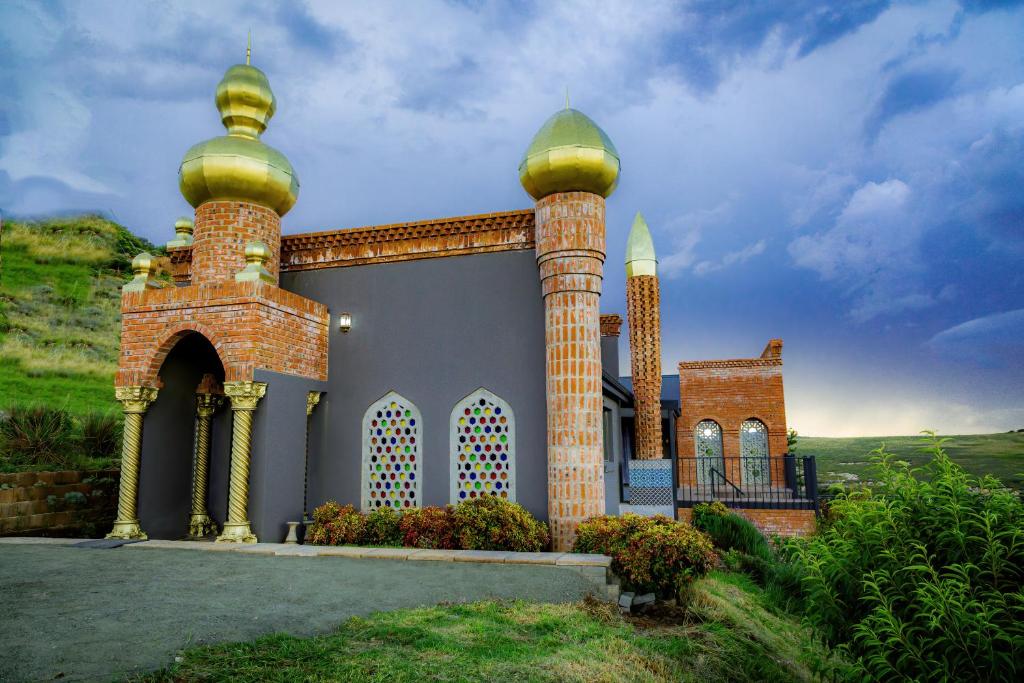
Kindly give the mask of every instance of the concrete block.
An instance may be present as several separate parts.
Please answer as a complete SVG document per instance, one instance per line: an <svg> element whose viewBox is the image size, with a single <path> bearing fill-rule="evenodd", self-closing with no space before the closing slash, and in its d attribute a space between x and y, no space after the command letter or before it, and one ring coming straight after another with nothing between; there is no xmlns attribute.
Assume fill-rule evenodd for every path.
<svg viewBox="0 0 1024 683"><path fill-rule="evenodd" d="M454 555L454 551L440 550L434 550L424 549L412 552L408 557L409 560L426 561L453 561Z"/></svg>
<svg viewBox="0 0 1024 683"><path fill-rule="evenodd" d="M321 557L329 557L338 556L343 557L358 558L363 556L367 549L353 546L317 546L317 551L316 556Z"/></svg>
<svg viewBox="0 0 1024 683"><path fill-rule="evenodd" d="M632 602L635 595L633 592L624 592L620 594L618 602L620 609L625 609L623 610L629 611L632 605Z"/></svg>
<svg viewBox="0 0 1024 683"><path fill-rule="evenodd" d="M462 551L454 551L455 553L453 560L457 562L501 563L505 563L506 559L511 553L507 552L497 551L460 550Z"/></svg>
<svg viewBox="0 0 1024 683"><path fill-rule="evenodd" d="M598 554L566 553L556 561L557 566L589 566L610 567L611 563L611 558L607 556Z"/></svg>
<svg viewBox="0 0 1024 683"><path fill-rule="evenodd" d="M567 553L549 552L508 552L504 563L515 564L529 564L556 565L558 560L563 557Z"/></svg>
<svg viewBox="0 0 1024 683"><path fill-rule="evenodd" d="M411 548L366 548L366 553L360 556L377 559L382 559L407 560L410 554L417 551Z"/></svg>

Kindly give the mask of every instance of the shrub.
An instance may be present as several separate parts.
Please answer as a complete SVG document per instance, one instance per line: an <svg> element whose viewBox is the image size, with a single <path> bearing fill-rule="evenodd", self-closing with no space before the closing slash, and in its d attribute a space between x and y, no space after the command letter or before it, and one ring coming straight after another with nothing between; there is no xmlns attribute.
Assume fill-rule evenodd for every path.
<svg viewBox="0 0 1024 683"><path fill-rule="evenodd" d="M520 505L494 496L483 496L478 498L463 502L454 507L452 514L459 548L475 550L500 550L530 552L540 551L548 545L549 537L546 525L538 521Z"/></svg>
<svg viewBox="0 0 1024 683"><path fill-rule="evenodd" d="M336 501L329 501L314 510L313 516L314 522L307 531L306 537L311 544L318 545L346 545L359 543L364 534L365 518L351 505L340 506Z"/></svg>
<svg viewBox="0 0 1024 683"><path fill-rule="evenodd" d="M723 517L731 513L729 508L719 501L714 501L710 503L699 503L693 507L691 515L691 523L696 527L701 528L707 517Z"/></svg>
<svg viewBox="0 0 1024 683"><path fill-rule="evenodd" d="M716 502L711 505L720 505L724 515L718 511L705 511L700 515L695 507L693 515L693 526L705 532L711 539L715 547L723 551L737 550L742 553L756 557L767 562L774 562L776 557L767 539L750 521L735 513L730 512L720 503Z"/></svg>
<svg viewBox="0 0 1024 683"><path fill-rule="evenodd" d="M831 520L814 536L785 549L802 574L807 619L828 643L835 645L863 670L863 677L879 680L1019 680L1024 674L1024 507L1018 495L1002 487L993 477L973 478L948 459L941 446L945 440L932 436L925 447L933 456L929 464L915 471L880 448L872 454L874 488L842 493L831 504Z"/></svg>
<svg viewBox="0 0 1024 683"><path fill-rule="evenodd" d="M361 543L366 545L397 546L402 546L402 533L400 527L400 514L393 509L385 507L373 511L366 515Z"/></svg>
<svg viewBox="0 0 1024 683"><path fill-rule="evenodd" d="M399 526L403 546L432 549L454 549L458 547L451 506L444 507L428 507L409 510L403 513L399 521Z"/></svg>
<svg viewBox="0 0 1024 683"><path fill-rule="evenodd" d="M602 516L589 519L578 527L574 552L598 553L612 557L612 568L624 581L627 587L637 591L658 593L662 597L677 595L692 580L707 573L714 565L716 558L711 541L706 535L683 522L676 522L662 515L650 518L627 513L620 517Z"/></svg>
<svg viewBox="0 0 1024 683"><path fill-rule="evenodd" d="M90 413L83 417L81 422L82 444L83 453L88 457L97 458L114 458L120 455L122 423L113 413Z"/></svg>
<svg viewBox="0 0 1024 683"><path fill-rule="evenodd" d="M72 460L73 425L70 415L65 410L41 406L37 407L13 406L7 415L0 423L0 449L12 463L20 465L38 465L51 468L65 468Z"/></svg>

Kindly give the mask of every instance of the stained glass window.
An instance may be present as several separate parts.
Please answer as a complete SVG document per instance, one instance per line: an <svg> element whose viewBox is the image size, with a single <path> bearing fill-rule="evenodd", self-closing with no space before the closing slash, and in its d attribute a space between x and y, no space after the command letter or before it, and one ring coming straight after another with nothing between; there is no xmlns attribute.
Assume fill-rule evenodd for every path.
<svg viewBox="0 0 1024 683"><path fill-rule="evenodd" d="M461 400L452 411L450 425L451 442L450 497L452 502L456 503L487 495L497 496L515 502L515 421L513 411L505 401L482 387Z"/></svg>
<svg viewBox="0 0 1024 683"><path fill-rule="evenodd" d="M769 457L767 430L763 422L756 419L748 419L742 423L740 431L740 452L742 463L743 480L745 484L769 484Z"/></svg>
<svg viewBox="0 0 1024 683"><path fill-rule="evenodd" d="M363 455L361 508L365 511L386 507L401 510L420 506L420 474L422 421L419 411L415 405L395 392L390 392L369 407L363 418Z"/></svg>
<svg viewBox="0 0 1024 683"><path fill-rule="evenodd" d="M723 451L722 431L720 425L712 420L703 420L696 425L695 432L695 454L697 458L698 472L698 480L701 484L710 485L720 484L724 481L725 473Z"/></svg>

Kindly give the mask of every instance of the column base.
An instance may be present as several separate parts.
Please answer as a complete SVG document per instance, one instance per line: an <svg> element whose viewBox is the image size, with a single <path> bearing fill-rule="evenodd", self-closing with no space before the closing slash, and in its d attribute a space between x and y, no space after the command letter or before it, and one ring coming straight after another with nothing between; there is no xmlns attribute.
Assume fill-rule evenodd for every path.
<svg viewBox="0 0 1024 683"><path fill-rule="evenodd" d="M206 514L196 514L194 513L190 516L188 537L191 539L201 539L216 533L217 529L215 522Z"/></svg>
<svg viewBox="0 0 1024 683"><path fill-rule="evenodd" d="M218 543L248 543L252 544L257 543L257 537L251 532L249 520L242 522L226 522L222 532L215 541Z"/></svg>
<svg viewBox="0 0 1024 683"><path fill-rule="evenodd" d="M112 531L106 535L105 539L134 540L148 540L147 534L141 530L138 519L135 520L115 520Z"/></svg>

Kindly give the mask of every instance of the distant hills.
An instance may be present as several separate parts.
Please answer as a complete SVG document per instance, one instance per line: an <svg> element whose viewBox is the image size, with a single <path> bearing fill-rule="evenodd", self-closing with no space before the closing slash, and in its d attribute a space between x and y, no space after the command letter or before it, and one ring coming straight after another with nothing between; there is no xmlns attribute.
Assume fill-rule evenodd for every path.
<svg viewBox="0 0 1024 683"><path fill-rule="evenodd" d="M113 379L117 364L120 322L120 287L130 276L130 262L134 255L142 251L158 254L163 251L118 224L98 216L77 216L34 221L5 221L0 236L0 410L12 403L62 406L75 413L117 408L113 398Z"/></svg>

